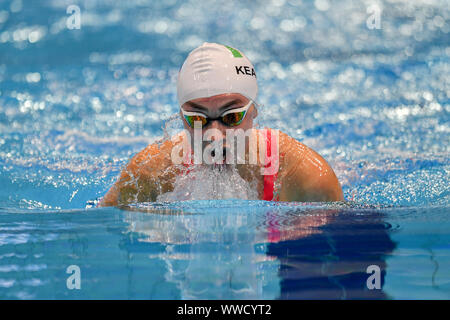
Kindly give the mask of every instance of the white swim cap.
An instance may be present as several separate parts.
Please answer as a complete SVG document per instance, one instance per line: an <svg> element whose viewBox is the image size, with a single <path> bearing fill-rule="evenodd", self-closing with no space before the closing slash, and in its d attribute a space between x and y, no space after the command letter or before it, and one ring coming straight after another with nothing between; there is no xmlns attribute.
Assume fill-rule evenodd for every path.
<svg viewBox="0 0 450 320"><path fill-rule="evenodd" d="M199 47L193 50L188 56L182 66L178 75L177 88L178 101L180 106L186 102L194 99L213 96L225 93L238 93L255 101L257 96L258 89L255 70L251 62L239 51L231 47L218 44L205 42Z"/></svg>

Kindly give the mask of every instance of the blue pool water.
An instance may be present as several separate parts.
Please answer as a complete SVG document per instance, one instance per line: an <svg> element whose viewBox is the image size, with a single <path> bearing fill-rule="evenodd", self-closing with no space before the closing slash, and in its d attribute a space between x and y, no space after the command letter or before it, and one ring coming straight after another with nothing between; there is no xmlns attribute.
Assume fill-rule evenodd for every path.
<svg viewBox="0 0 450 320"><path fill-rule="evenodd" d="M447 0L394 2L386 1L275 0L271 1L129 1L15 0L0 3L0 299L216 299L314 299L450 299L450 197L449 193L450 29L450 8ZM188 52L205 41L223 43L240 49L253 61L259 79L260 125L280 129L319 152L333 167L342 185L347 203L274 203L262 201L221 200L136 204L126 208L86 209L86 203L106 193L129 158L149 143L164 136L163 122L177 112L175 76ZM66 8L74 3L81 9L81 29L68 29ZM68 290L66 269L73 264L81 269L81 289ZM380 267L381 289L367 289L368 266ZM374 3L380 11L380 29L367 27ZM178 129L176 123L165 128L170 134Z"/></svg>

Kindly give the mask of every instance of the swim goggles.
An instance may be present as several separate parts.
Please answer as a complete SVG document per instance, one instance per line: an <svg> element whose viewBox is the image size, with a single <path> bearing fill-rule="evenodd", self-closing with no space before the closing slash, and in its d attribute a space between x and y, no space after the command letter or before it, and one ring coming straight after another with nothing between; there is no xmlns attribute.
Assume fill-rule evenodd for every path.
<svg viewBox="0 0 450 320"><path fill-rule="evenodd" d="M191 128L194 128L194 122L197 121L201 122L201 126L205 126L209 123L214 120L218 120L222 123L226 125L231 127L238 126L243 120L250 106L251 106L253 102L251 99L246 106L229 110L223 113L220 117L216 118L212 118L208 117L202 113L198 112L194 112L186 111L181 108L182 113L186 121Z"/></svg>

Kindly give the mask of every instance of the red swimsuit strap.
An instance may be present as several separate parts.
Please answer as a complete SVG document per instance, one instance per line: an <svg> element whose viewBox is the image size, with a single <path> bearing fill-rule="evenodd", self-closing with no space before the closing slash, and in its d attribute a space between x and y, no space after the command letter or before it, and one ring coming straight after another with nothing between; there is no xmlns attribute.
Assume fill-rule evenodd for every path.
<svg viewBox="0 0 450 320"><path fill-rule="evenodd" d="M270 211L267 214L267 224L268 222L267 231L267 238L268 242L275 243L281 241L281 234L278 227L277 215ZM274 194L275 189L274 184L277 177L277 172L273 175L264 175L264 187L263 200L272 201L279 201L279 196L277 191L275 197ZM271 150L272 138L270 129L265 131L266 135L267 147L266 155L265 167L269 167L271 163L267 163L271 154ZM276 143L276 139L274 139L272 143Z"/></svg>
<svg viewBox="0 0 450 320"><path fill-rule="evenodd" d="M264 179L263 184L264 182L263 196L262 200L273 201L278 201L279 199L278 193L274 198L274 193L275 189L274 184L276 180L277 176L277 173L276 173L272 175L264 175ZM266 168L270 167L270 165L269 160L271 156L271 145L272 143L277 144L276 139L272 140L271 130L266 128L265 132L266 140L267 143L266 148L265 161L266 165L265 166Z"/></svg>

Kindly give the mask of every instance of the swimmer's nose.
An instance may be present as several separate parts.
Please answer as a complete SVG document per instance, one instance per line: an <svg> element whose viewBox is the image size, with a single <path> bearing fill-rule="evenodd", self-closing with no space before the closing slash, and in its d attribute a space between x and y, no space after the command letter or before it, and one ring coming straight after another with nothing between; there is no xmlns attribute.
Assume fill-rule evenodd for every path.
<svg viewBox="0 0 450 320"><path fill-rule="evenodd" d="M227 128L218 120L212 120L210 124L210 128L215 129L217 129L221 131L223 135L224 133L225 135L225 132Z"/></svg>

